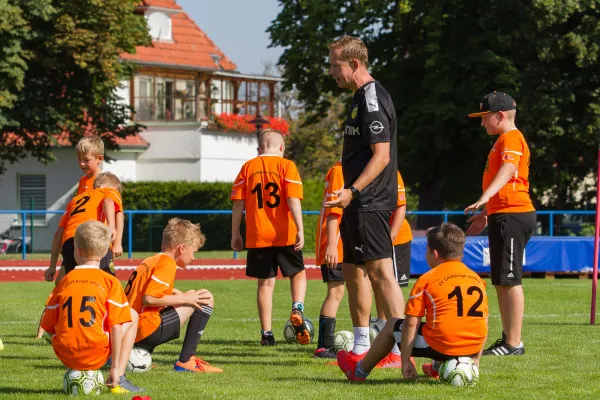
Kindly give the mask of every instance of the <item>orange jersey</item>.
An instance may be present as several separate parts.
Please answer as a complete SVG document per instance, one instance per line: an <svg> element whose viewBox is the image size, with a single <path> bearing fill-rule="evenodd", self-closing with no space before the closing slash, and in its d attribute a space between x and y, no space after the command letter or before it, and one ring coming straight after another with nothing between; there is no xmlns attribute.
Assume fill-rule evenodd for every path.
<svg viewBox="0 0 600 400"><path fill-rule="evenodd" d="M160 312L164 307L159 307L145 306L143 303L143 296L146 295L157 298L162 298L167 295L171 295L173 290L177 265L174 259L162 253L159 253L144 260L131 275L127 284L125 291L128 300L132 308L139 314L139 318L135 343L147 337L155 331L160 325L161 321Z"/></svg>
<svg viewBox="0 0 600 400"><path fill-rule="evenodd" d="M432 269L420 277L415 284L412 290L406 307L405 314L417 317L426 317L426 322L422 332L429 346L440 353L453 356L477 354L484 344L487 334L488 301L486 291L486 284L477 274L460 261L448 261Z"/></svg>
<svg viewBox="0 0 600 400"><path fill-rule="evenodd" d="M98 370L106 363L111 351L110 336L110 328L115 325L131 322L131 312L121 284L117 279L96 267L90 266L78 266L65 276L55 288L47 302L46 309L41 322L41 327L52 335L52 345L57 356L67 368L79 370Z"/></svg>
<svg viewBox="0 0 600 400"><path fill-rule="evenodd" d="M516 166L517 170L507 183L500 189L498 193L490 198L486 206L488 215L500 212L512 212L516 213L533 211L535 210L529 195L529 183L528 179L529 175L530 153L528 146L522 133L516 129L514 129L499 136L497 140L489 153L483 177L483 191L487 189L504 163L510 163Z"/></svg>
<svg viewBox="0 0 600 400"><path fill-rule="evenodd" d="M274 155L261 155L245 163L242 167L233 185L231 200L245 200L246 220L246 248L257 248L294 245L296 239L297 229L287 202L288 198L303 198L303 192L302 183L296 165L290 160Z"/></svg>
<svg viewBox="0 0 600 400"><path fill-rule="evenodd" d="M64 228L62 243L73 237L78 226L86 221L95 220L105 223L105 216L102 203L105 198L112 199L115 203L115 212L122 211L122 203L120 194L116 190L107 188L100 188L92 191L83 193L74 197L69 204L65 212L65 217L58 226Z"/></svg>
<svg viewBox="0 0 600 400"><path fill-rule="evenodd" d="M319 221L316 232L316 252L317 266L326 264L324 260L328 242L327 231L327 217L334 214L337 218L337 224L336 235L338 258L338 263L343 263L343 247L340 235L339 226L343 212L343 208L327 208L324 206L325 202L338 198L333 192L344 188L344 178L343 178L341 161L337 161L329 170L326 176L321 211L320 209Z"/></svg>
<svg viewBox="0 0 600 400"><path fill-rule="evenodd" d="M94 190L94 182L96 178L96 175L90 178L89 178L85 175L83 175L80 179L79 181L77 193L78 195L87 192Z"/></svg>
<svg viewBox="0 0 600 400"><path fill-rule="evenodd" d="M409 223L405 218L395 239L393 243L393 246L406 243L413 239L412 231ZM397 174L398 180L398 197L396 207L405 206L407 205L406 196L406 190L399 170ZM392 215L390 222L393 220L395 212Z"/></svg>

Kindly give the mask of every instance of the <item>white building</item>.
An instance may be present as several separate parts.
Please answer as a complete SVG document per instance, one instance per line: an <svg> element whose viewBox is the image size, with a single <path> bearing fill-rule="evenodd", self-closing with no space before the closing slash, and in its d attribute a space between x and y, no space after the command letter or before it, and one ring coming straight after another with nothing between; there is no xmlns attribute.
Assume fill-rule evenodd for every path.
<svg viewBox="0 0 600 400"><path fill-rule="evenodd" d="M154 47L137 47L137 54L124 54L122 58L137 64L136 75L119 89L119 95L137 110L131 118L149 127L137 136L118 141L121 151L106 153L112 162L104 163L103 170L114 172L122 181L177 181L233 181L243 163L256 155L257 141L253 133L223 130L219 126L219 116L226 115L276 117L275 94L280 78L238 73L236 66L189 17L174 0L146 0L141 2L140 11L146 15ZM63 210L71 198L81 175L73 147L60 147L53 150L56 161L46 166L31 158L8 166L6 173L0 177L0 210L52 210ZM33 251L50 250L53 235L59 220L59 215L39 215L34 218L34 232ZM0 233L12 226L12 235L20 235L21 221L13 214L0 214Z"/></svg>

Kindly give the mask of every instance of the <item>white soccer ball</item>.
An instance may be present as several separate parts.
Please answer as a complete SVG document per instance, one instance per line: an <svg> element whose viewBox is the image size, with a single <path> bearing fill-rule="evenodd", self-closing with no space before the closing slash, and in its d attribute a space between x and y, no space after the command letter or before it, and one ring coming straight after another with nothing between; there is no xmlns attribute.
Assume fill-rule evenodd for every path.
<svg viewBox="0 0 600 400"><path fill-rule="evenodd" d="M69 395L99 395L103 390L105 386L104 383L104 378L102 374L99 370L83 371L68 369L64 375L63 384L63 391Z"/></svg>
<svg viewBox="0 0 600 400"><path fill-rule="evenodd" d="M477 384L479 376L479 369L471 357L459 357L445 361L441 366L439 370L440 379L442 382L450 384L454 386L474 386Z"/></svg>
<svg viewBox="0 0 600 400"><path fill-rule="evenodd" d="M386 321L378 318L372 318L370 319L369 330L369 337L371 344L377 336L383 329L385 325Z"/></svg>
<svg viewBox="0 0 600 400"><path fill-rule="evenodd" d="M134 347L131 352L129 360L126 366L126 371L128 372L139 373L148 371L152 365L152 358L151 353L144 349Z"/></svg>
<svg viewBox="0 0 600 400"><path fill-rule="evenodd" d="M296 333L294 328L290 320L287 320L284 326L284 330L283 334L285 339L287 343L298 343L296 339ZM305 322L308 328L310 336L310 343L312 343L314 338L314 326L310 318L305 318Z"/></svg>
<svg viewBox="0 0 600 400"><path fill-rule="evenodd" d="M335 333L333 343L334 350L337 352L342 350L349 351L353 350L354 340L354 334L349 331L339 331Z"/></svg>

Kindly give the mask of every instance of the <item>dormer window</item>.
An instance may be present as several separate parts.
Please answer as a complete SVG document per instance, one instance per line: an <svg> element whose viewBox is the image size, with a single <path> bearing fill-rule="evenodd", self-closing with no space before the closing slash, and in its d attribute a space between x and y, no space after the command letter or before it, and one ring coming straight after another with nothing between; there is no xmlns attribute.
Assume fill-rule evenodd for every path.
<svg viewBox="0 0 600 400"><path fill-rule="evenodd" d="M172 22L170 17L166 13L159 11L149 11L146 15L147 20L149 27L149 33L152 39L156 41L172 41Z"/></svg>

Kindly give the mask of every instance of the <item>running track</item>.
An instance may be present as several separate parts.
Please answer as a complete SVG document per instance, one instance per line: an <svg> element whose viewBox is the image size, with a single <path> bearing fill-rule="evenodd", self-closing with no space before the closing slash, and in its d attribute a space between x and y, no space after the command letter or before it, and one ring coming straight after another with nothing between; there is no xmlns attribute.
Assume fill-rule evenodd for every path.
<svg viewBox="0 0 600 400"><path fill-rule="evenodd" d="M185 269L178 269L176 277L177 280L224 280L253 279L245 276L245 260L207 259L196 260ZM34 281L43 282L45 277L43 275L48 265L48 261L40 260L25 261L19 260L0 260L0 282L32 282ZM116 275L121 280L127 280L132 272L144 260L140 259L134 259L132 260L117 260L116 265ZM307 279L321 279L320 269L314 265L314 260L305 260L306 264ZM278 279L283 278L279 274Z"/></svg>

